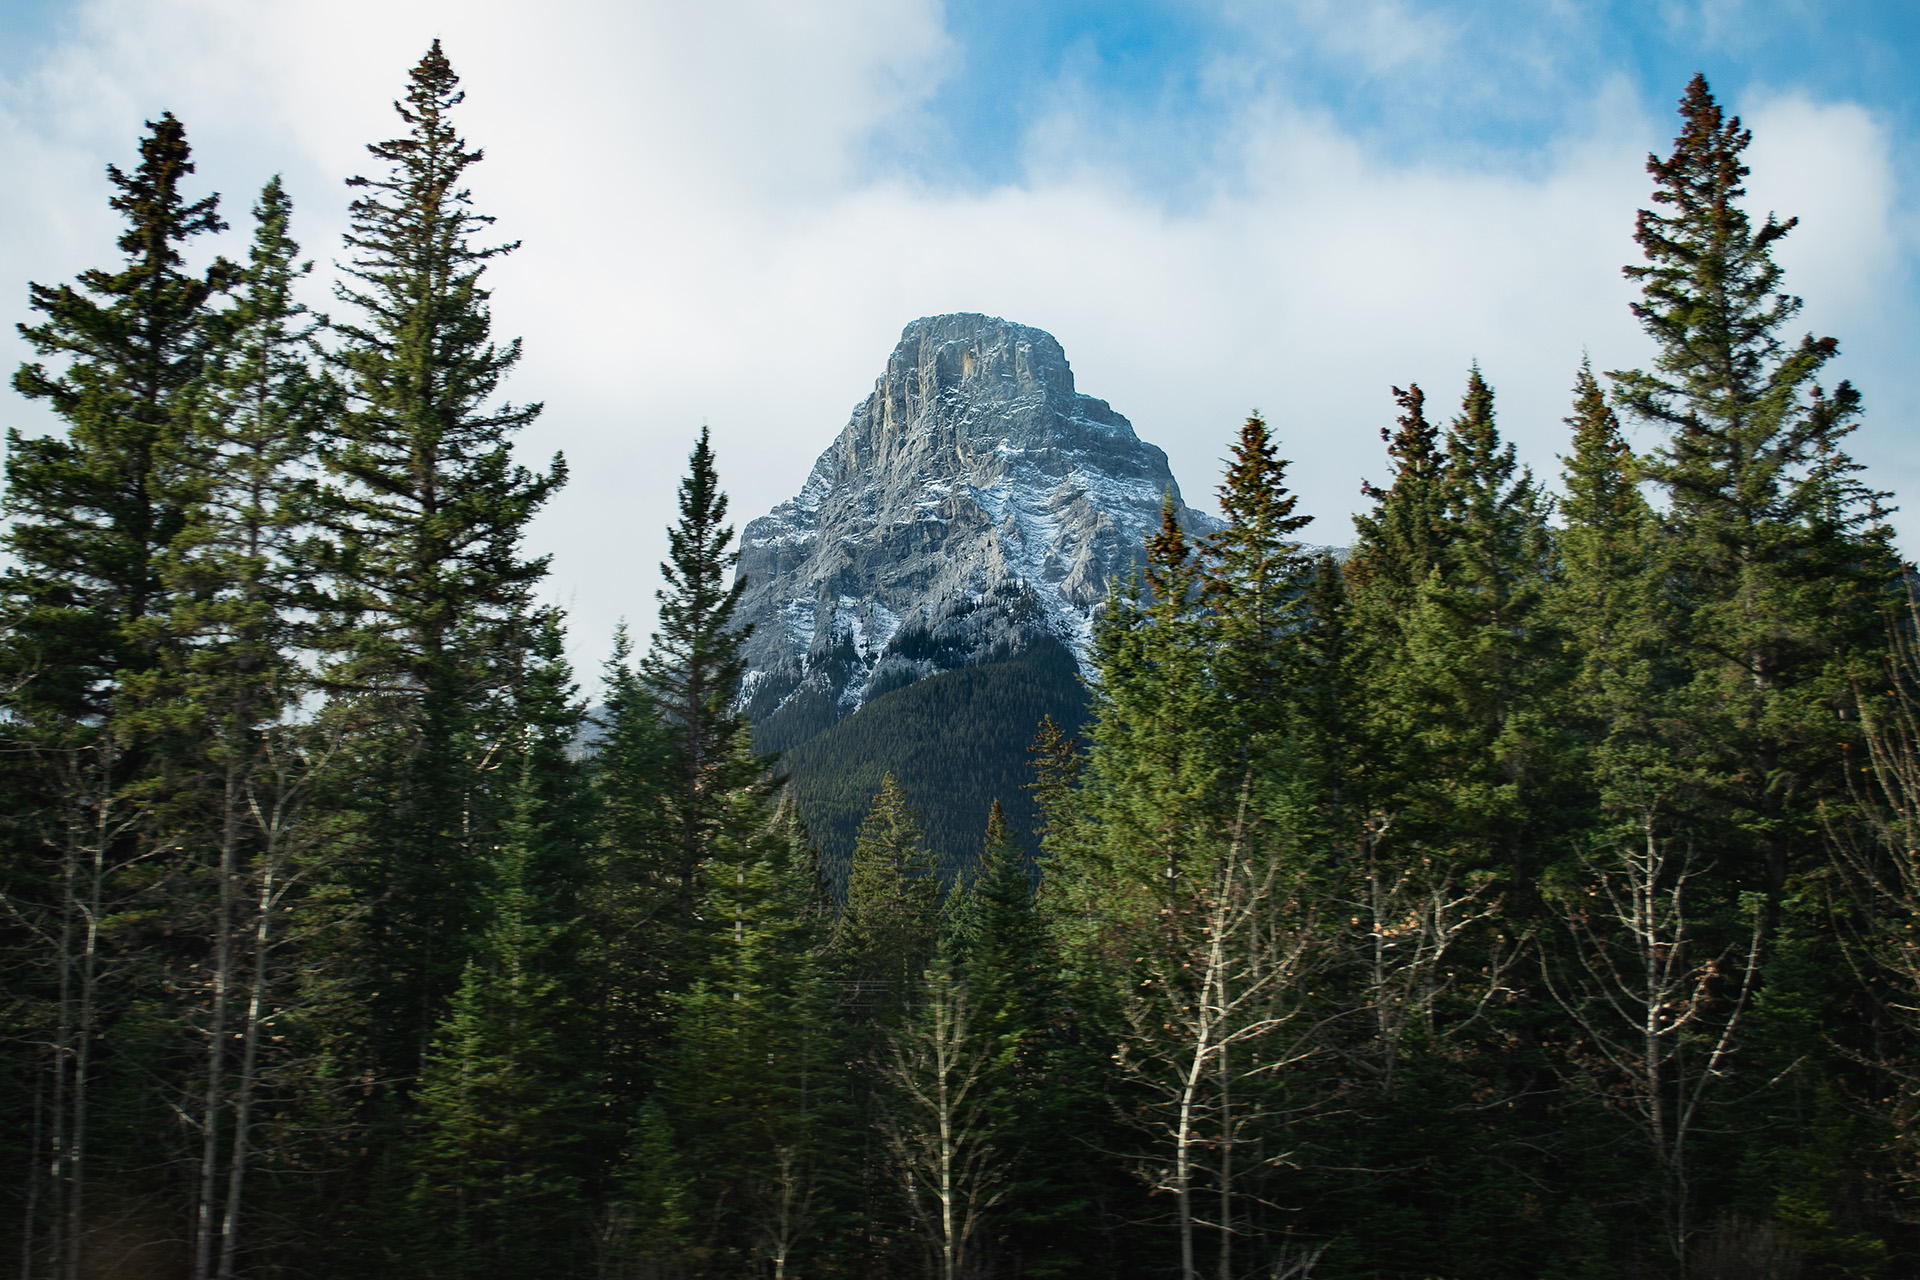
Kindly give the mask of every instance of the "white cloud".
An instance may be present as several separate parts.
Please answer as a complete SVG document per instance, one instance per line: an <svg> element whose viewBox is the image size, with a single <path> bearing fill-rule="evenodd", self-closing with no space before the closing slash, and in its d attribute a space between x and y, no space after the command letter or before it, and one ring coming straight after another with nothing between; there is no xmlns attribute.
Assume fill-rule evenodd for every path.
<svg viewBox="0 0 1920 1280"><path fill-rule="evenodd" d="M924 99L954 58L934 0L716 4L250 3L245 0L93 0L85 36L0 96L0 163L35 180L0 209L0 280L24 281L65 279L111 252L101 163L129 162L141 120L173 108L236 221L267 172L284 169L300 205L299 235L324 263L343 224L345 174L365 170L364 142L395 132L389 105L428 39L441 35L470 92L463 127L490 157L474 174L479 205L526 246L493 271L498 332L526 336L527 358L510 391L549 406L526 451L566 450L576 479L534 530L537 547L556 552L554 592L575 614L575 649L590 669L618 615L646 628L675 484L701 419L710 420L739 523L789 496L877 375L903 324L921 314L977 309L1046 328L1062 340L1084 391L1107 398L1170 456L1191 500L1206 500L1239 417L1257 404L1276 422L1324 541L1344 541L1360 476L1382 477L1377 428L1392 419L1388 385L1418 379L1446 413L1475 357L1500 392L1503 424L1538 468L1553 472L1574 368L1585 348L1602 369L1638 362L1646 352L1626 310L1632 212L1645 198L1644 154L1671 132L1616 84L1576 108L1579 129L1521 175L1484 164L1384 161L1327 117L1257 95L1208 147L1209 179L1175 206L1112 162L1111 122L1063 94L1021 182L983 191L933 188L870 171L873 138L913 132ZM1842 338L1892 311L1887 259L1905 260L1910 246L1881 126L1855 108L1777 98L1756 109L1755 193L1808 217L1789 243L1793 286ZM1874 404L1903 366L1849 342ZM1380 4L1380 20L1410 32L1403 6ZM40 421L16 403L12 422Z"/></svg>

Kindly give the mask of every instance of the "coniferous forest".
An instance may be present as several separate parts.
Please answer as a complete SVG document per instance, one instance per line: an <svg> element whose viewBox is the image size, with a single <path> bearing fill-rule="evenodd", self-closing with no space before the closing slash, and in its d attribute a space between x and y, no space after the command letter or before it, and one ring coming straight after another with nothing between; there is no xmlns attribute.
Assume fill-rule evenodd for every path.
<svg viewBox="0 0 1920 1280"><path fill-rule="evenodd" d="M1572 359L1561 473L1534 476L1499 433L1493 386L1394 389L1384 463L1343 556L1307 550L1280 443L1256 415L1231 439L1221 533L1193 541L1170 519L1105 607L1090 660L1085 728L1035 725L1027 776L972 819L972 865L946 872L885 768L844 861L825 858L735 700L743 671L727 499L704 431L680 487L656 635L617 638L592 727L523 531L566 476L515 464L510 446L540 407L510 398L519 345L491 331L486 268L507 251L467 195L457 76L436 44L410 73L395 131L356 177L335 317L306 310L296 212L276 179L241 218L196 188L184 124L163 115L109 180L124 234L72 283L31 285L18 393L53 410L60 433L8 438L0 771L4 1229L21 1279L212 1277L1321 1277L1894 1277L1920 1271L1920 626L1879 494L1844 449L1864 401L1825 372L1837 342L1802 333L1772 249L1795 225L1742 212L1745 133L1696 77L1636 228L1635 313L1658 352L1651 368L1602 372Z"/></svg>

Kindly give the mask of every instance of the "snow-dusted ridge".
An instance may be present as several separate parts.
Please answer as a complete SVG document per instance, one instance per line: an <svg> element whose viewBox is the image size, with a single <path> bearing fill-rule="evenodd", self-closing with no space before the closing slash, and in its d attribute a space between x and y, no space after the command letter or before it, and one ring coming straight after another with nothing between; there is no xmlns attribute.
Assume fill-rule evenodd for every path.
<svg viewBox="0 0 1920 1280"><path fill-rule="evenodd" d="M1183 527L1198 535L1218 528L1216 519L1184 507L1163 451L1147 443L1106 402L1077 392L1064 352L1051 334L996 318L963 314L923 318L908 325L872 392L813 468L799 493L744 528L739 571L748 581L741 618L754 624L744 699L756 723L800 701L817 729L879 694L931 674L1010 656L1043 637L1053 637L1083 660L1109 580L1135 564L1169 494Z"/></svg>

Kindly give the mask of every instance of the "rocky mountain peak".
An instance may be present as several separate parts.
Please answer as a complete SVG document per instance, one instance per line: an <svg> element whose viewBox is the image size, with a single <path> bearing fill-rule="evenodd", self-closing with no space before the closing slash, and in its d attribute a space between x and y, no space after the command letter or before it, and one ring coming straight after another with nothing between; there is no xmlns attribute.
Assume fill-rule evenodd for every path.
<svg viewBox="0 0 1920 1280"><path fill-rule="evenodd" d="M1196 534L1217 528L1214 518L1185 508L1163 451L1138 439L1128 421L1104 401L1079 393L1059 341L1043 331L980 314L925 317L908 324L872 391L815 466L799 494L746 526L739 569L748 582L741 616L754 624L745 697L762 745L775 750L812 736L875 696L937 672L1006 658L1048 638L1083 657L1109 581L1134 566L1169 494L1183 525Z"/></svg>

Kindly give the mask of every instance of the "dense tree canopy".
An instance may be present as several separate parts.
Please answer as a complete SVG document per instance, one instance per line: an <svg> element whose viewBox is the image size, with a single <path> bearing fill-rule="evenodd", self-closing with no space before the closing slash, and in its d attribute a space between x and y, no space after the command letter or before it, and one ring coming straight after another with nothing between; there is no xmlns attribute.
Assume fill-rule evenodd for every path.
<svg viewBox="0 0 1920 1280"><path fill-rule="evenodd" d="M502 399L520 347L493 339L485 270L501 254L467 189L458 79L437 42L413 69L376 177L356 178L337 320L306 311L291 203L277 178L262 189L246 258L188 271L183 246L224 229L172 115L150 125L133 172L108 168L121 257L67 286L29 286L31 362L13 385L60 416L61 433L10 439L0 625L0 1037L0 1174L24 1280L96 1276L785 1277L1864 1277L1914 1274L1920 1001L1920 680L1910 573L1894 556L1881 502L1841 447L1864 410L1854 387L1820 383L1837 343L1788 331L1797 313L1771 249L1795 225L1742 212L1746 133L1696 78L1637 230L1637 315L1656 347L1650 370L1576 373L1558 490L1521 466L1477 365L1447 419L1409 381L1347 549L1310 548L1278 430L1253 413L1230 444L1219 533L1192 538L1168 510L1133 579L1113 584L1086 656L1049 645L892 693L780 761L757 751L744 707L737 554L712 436L698 433L671 526L658 632L643 650L622 630L590 716L525 531L566 475L515 464L513 442L539 408Z"/></svg>

